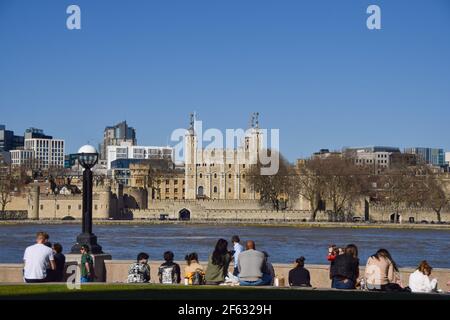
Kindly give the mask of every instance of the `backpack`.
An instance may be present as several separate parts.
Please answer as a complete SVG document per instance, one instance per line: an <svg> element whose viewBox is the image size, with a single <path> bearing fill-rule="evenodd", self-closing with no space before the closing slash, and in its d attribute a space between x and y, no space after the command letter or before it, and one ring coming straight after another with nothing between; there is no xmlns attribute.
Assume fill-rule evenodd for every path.
<svg viewBox="0 0 450 320"><path fill-rule="evenodd" d="M196 270L195 272L192 272L187 275L188 283L191 285L204 285L206 281L205 278L205 274L204 272L200 270Z"/></svg>
<svg viewBox="0 0 450 320"><path fill-rule="evenodd" d="M136 263L131 266L129 270L127 282L130 283L144 283L149 281L150 279L149 273L148 266L142 264Z"/></svg>

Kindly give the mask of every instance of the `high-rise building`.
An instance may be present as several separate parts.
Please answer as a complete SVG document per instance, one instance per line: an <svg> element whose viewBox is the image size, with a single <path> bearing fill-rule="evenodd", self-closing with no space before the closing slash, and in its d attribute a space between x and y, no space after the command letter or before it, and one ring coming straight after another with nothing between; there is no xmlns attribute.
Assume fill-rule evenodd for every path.
<svg viewBox="0 0 450 320"><path fill-rule="evenodd" d="M446 152L445 155L445 160L446 164L450 165L450 152Z"/></svg>
<svg viewBox="0 0 450 320"><path fill-rule="evenodd" d="M30 127L25 131L24 138L27 139L35 139L33 138L40 139L53 139L53 137L51 136L46 135L42 129L41 129Z"/></svg>
<svg viewBox="0 0 450 320"><path fill-rule="evenodd" d="M405 148L404 152L406 153L413 154L417 155L417 160L426 164L430 164L436 166L444 166L445 164L445 157L444 150L439 148L412 147L414 148Z"/></svg>
<svg viewBox="0 0 450 320"><path fill-rule="evenodd" d="M24 146L24 138L25 137L21 136L14 135L14 132L10 130L6 130L6 129L5 125L0 125L0 152L3 151L8 151L16 149Z"/></svg>
<svg viewBox="0 0 450 320"><path fill-rule="evenodd" d="M107 160L107 150L108 146L119 146L124 143L128 143L132 145L132 146L137 145L136 131L133 127L129 127L126 121L121 122L121 123L111 126L105 128L104 133L103 141L100 145L100 160Z"/></svg>

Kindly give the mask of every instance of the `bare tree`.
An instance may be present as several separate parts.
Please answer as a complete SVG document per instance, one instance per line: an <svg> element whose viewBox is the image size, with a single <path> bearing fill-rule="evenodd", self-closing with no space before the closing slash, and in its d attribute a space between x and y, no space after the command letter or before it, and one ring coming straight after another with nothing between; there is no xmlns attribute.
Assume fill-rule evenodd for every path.
<svg viewBox="0 0 450 320"><path fill-rule="evenodd" d="M404 166L403 165L387 169L380 178L381 190L381 201L392 208L394 211L394 223L397 223L399 219L399 212L402 205L408 205L419 202L419 195L423 185L417 177L417 168Z"/></svg>
<svg viewBox="0 0 450 320"><path fill-rule="evenodd" d="M450 201L450 197L448 187L448 183L443 178L443 176L437 173L431 172L431 170L427 170L427 172L423 179L423 192L421 193L422 197L423 203L434 210L436 214L438 222L440 223L442 222L441 213L444 208L448 207Z"/></svg>
<svg viewBox="0 0 450 320"><path fill-rule="evenodd" d="M0 168L1 173L0 178L0 202L1 212L5 211L8 204L12 202L12 196L13 192L18 192L28 181L25 169L20 167L13 169L9 166Z"/></svg>
<svg viewBox="0 0 450 320"><path fill-rule="evenodd" d="M279 158L279 169L274 175L265 175L261 174L261 169L270 165L263 165L259 160L257 164L252 166L246 176L246 179L253 188L260 196L260 201L264 204L271 204L274 209L279 210L280 208L280 199L283 197L290 199L297 194L293 178L296 174L293 168L281 154L278 154ZM267 153L272 158L272 153L277 151L268 150Z"/></svg>
<svg viewBox="0 0 450 320"><path fill-rule="evenodd" d="M348 157L336 155L333 155L326 158L321 159L321 166L320 173L322 177L323 185L323 195L325 199L331 202L333 209L333 214L338 217L345 217L346 209L350 208L359 197L368 193L368 178L369 174L367 168L363 166L356 165L352 159ZM351 212L347 211L347 220L351 218Z"/></svg>
<svg viewBox="0 0 450 320"><path fill-rule="evenodd" d="M323 178L321 174L321 158L312 158L314 159L305 160L305 162L298 167L298 174L295 181L298 185L298 192L300 196L301 196L309 202L310 212L310 221L315 221L320 207L320 202L322 201L324 192L323 187Z"/></svg>

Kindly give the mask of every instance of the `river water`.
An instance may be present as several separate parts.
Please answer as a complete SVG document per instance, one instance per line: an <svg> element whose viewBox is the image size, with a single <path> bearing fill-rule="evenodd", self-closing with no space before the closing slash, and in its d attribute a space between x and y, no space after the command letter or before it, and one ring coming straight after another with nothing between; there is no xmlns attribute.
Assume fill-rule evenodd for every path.
<svg viewBox="0 0 450 320"><path fill-rule="evenodd" d="M257 249L267 251L273 263L291 263L299 256L305 256L307 264L327 264L326 258L328 245L332 243L343 246L352 242L359 247L361 263L365 263L367 258L381 248L387 248L400 267L416 267L421 260L427 260L434 268L450 268L450 230L419 230L373 229L325 228L305 228L253 226L203 225L180 225L166 224L164 225L100 225L93 228L105 252L111 254L114 259L134 259L140 251L148 252L151 260L162 260L163 251L172 250L175 254L175 260L182 260L187 253L195 251L199 254L200 260L206 260L218 239L222 237L228 240L235 234L239 235L243 241L250 239L255 240ZM60 242L64 248L64 252L68 252L80 230L80 225L64 224L60 225L0 225L0 263L18 263L22 260L24 248L33 243L36 231L45 231L49 233L51 242Z"/></svg>

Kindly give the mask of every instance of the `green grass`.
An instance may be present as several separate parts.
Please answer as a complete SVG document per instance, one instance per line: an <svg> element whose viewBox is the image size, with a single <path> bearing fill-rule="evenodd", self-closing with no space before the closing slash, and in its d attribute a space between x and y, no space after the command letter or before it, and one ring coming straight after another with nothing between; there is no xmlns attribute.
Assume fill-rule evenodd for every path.
<svg viewBox="0 0 450 320"><path fill-rule="evenodd" d="M69 300L85 299L90 300L336 300L425 300L450 300L450 295L440 295L436 294L426 295L419 295L407 293L381 293L354 291L317 290L284 288L256 288L222 287L198 286L199 287L177 286L149 285L103 284L96 284L84 285L78 290L70 290L65 285L55 284L47 285L0 285L0 300L34 300L38 299Z"/></svg>

